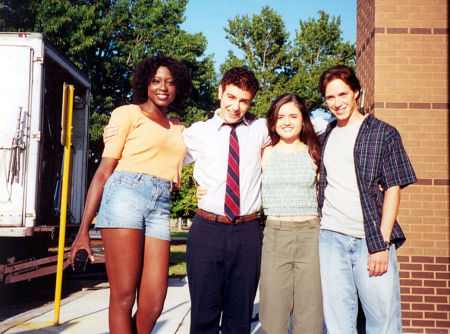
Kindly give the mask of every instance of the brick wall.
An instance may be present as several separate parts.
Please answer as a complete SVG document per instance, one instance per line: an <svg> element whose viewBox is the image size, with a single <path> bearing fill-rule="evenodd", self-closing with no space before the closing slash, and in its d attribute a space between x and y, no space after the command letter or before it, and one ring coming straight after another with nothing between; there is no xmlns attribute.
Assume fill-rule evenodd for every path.
<svg viewBox="0 0 450 334"><path fill-rule="evenodd" d="M375 60L374 46L375 26L375 21L373 18L375 14L375 6L373 1L357 1L357 8L358 17L357 24L357 43L358 49L357 54L357 58L358 78L359 76L361 86L365 89L365 97L364 106L366 112L372 112L374 105L374 86L375 82L374 78Z"/></svg>
<svg viewBox="0 0 450 334"><path fill-rule="evenodd" d="M358 29L357 34L357 73L366 90L366 110L375 113L377 117L395 126L399 131L416 172L419 182L402 190L401 204L398 219L407 237L407 242L398 250L403 316L403 325L405 333L449 333L450 323L449 312L450 279L449 268L449 152L448 141L449 137L448 52L448 4L446 0L357 0Z"/></svg>

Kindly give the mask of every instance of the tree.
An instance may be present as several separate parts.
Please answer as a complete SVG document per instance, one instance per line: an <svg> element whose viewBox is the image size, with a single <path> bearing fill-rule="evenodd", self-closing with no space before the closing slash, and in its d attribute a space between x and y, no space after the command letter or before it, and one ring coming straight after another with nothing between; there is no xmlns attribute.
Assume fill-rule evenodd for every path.
<svg viewBox="0 0 450 334"><path fill-rule="evenodd" d="M318 11L319 17L317 21L312 18L306 21L299 20L300 30L296 31L296 35L291 53L291 58L292 78L290 81L291 88L295 91L300 91L302 96L308 101L312 110L322 107L323 101L317 87L320 75L327 69L338 64L342 64L355 67L356 52L355 45L348 42L343 43L342 33L340 26L341 21L339 17L331 16L324 11Z"/></svg>
<svg viewBox="0 0 450 334"><path fill-rule="evenodd" d="M34 4L35 0L0 0L0 23L1 31L10 31L27 32L32 31L35 25L35 21L36 11ZM20 24L19 26L18 18L20 18Z"/></svg>
<svg viewBox="0 0 450 334"><path fill-rule="evenodd" d="M340 64L354 66L356 52L354 44L343 42L340 26L340 18L331 17L323 11L318 11L319 17L317 21L311 18L305 21L299 20L299 29L296 34L293 44L289 39L289 35L285 30L285 26L281 16L267 6L262 8L261 13L253 15L251 20L248 15L238 16L228 22L229 26L224 28L227 33L226 37L244 53L245 58L239 58L230 51L228 59L221 68L222 73L233 66L246 66L253 70L261 84L261 89L255 98L252 110L259 116L264 116L274 98L285 92L292 92L304 97L312 110L321 106L322 100L318 91L318 80L321 73L327 68L333 65Z"/></svg>
<svg viewBox="0 0 450 334"><path fill-rule="evenodd" d="M156 54L163 54L176 58L184 63L190 71L193 81L193 89L192 96L184 110L172 110L169 116L178 116L187 127L193 122L204 118L204 110L208 111L212 103L215 74L212 57L205 54L207 42L203 34L190 34L180 29L180 25L183 21L187 0L28 0L16 1L0 1L0 31L21 31L40 32L56 46L84 72L91 78L92 98L90 124L90 147L89 172L92 177L98 165L103 147L101 135L110 113L114 107L131 102L131 78L134 67L145 57ZM189 206L183 209L185 213L192 209L189 198L181 198ZM190 190L181 188L180 192L190 194ZM175 200L175 206L178 210L178 204ZM186 181L182 185L190 185ZM184 177L190 172L184 172Z"/></svg>
<svg viewBox="0 0 450 334"><path fill-rule="evenodd" d="M40 32L45 36L91 78L92 91L91 118L91 148L97 161L100 155L96 141L101 140L101 130L107 119L104 115L108 115L114 107L131 102L131 77L134 67L147 56L159 53L174 57L184 62L189 69L193 78L194 93L185 110L172 112L172 117L175 113L188 125L192 122L203 118L203 110L212 104L211 98L212 86L215 75L212 57L204 55L207 42L202 34L189 34L179 28L183 21L187 0L27 0L23 1L3 1L0 6L0 31L21 31L25 30ZM20 16L26 18L26 24L16 18Z"/></svg>
<svg viewBox="0 0 450 334"><path fill-rule="evenodd" d="M246 66L253 70L259 81L261 86L260 91L254 101L255 106L252 110L259 116L265 115L270 104L274 93L279 91L279 83L284 81L283 75L286 71L286 67L289 63L288 55L289 45L289 33L286 32L285 25L280 15L266 5L258 16L256 13L251 19L247 15L237 16L233 19L228 20L229 27L224 29L227 33L226 38L240 49L245 54L245 58L241 59L237 58L230 50L228 54L229 58L221 67L221 71L224 72L234 66Z"/></svg>
<svg viewBox="0 0 450 334"><path fill-rule="evenodd" d="M193 178L193 172L194 164L189 164L183 168L180 188L178 191L174 192L172 196L171 215L172 218L180 217L185 218L191 218L194 216L196 207L197 207L196 190L197 188Z"/></svg>

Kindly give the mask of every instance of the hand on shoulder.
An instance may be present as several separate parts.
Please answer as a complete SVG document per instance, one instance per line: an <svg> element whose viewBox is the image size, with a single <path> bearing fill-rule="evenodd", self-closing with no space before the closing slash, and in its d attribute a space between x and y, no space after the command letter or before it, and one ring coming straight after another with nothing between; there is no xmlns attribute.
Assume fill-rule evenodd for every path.
<svg viewBox="0 0 450 334"><path fill-rule="evenodd" d="M103 142L105 143L112 139L112 137L113 137L118 134L118 126L113 123L108 123L105 127L103 131Z"/></svg>

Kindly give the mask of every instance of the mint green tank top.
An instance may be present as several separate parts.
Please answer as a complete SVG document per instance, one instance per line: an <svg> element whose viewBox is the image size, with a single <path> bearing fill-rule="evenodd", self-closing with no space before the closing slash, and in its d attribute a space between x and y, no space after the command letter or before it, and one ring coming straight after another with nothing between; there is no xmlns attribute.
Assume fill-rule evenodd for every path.
<svg viewBox="0 0 450 334"><path fill-rule="evenodd" d="M285 216L318 215L316 191L317 178L316 177L316 167L306 148L303 150L295 152L280 152L274 147L265 165L262 175L262 198L264 215Z"/></svg>

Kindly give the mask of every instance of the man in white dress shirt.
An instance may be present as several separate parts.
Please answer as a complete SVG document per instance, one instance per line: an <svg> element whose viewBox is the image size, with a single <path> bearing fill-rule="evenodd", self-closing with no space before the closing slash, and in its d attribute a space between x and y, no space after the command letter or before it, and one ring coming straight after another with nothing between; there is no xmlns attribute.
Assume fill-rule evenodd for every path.
<svg viewBox="0 0 450 334"><path fill-rule="evenodd" d="M261 205L261 149L269 144L269 139L265 119L258 119L247 112L259 86L258 82L253 73L246 68L238 67L228 71L221 80L219 89L220 109L216 110L213 118L203 122L197 122L183 132L183 137L188 150L185 159L185 164L195 162L194 177L198 184L208 189L207 194L199 201L197 213L189 232L187 248L187 270L191 302L191 333L218 333L221 318L222 333L250 333L252 311L259 278L261 256L262 236L257 213ZM239 168L239 212L235 218L231 219L225 214L224 206L227 189L226 190L230 134L234 127L237 135Z"/></svg>

